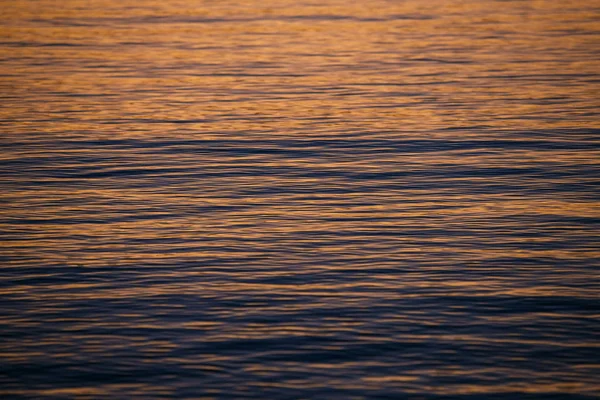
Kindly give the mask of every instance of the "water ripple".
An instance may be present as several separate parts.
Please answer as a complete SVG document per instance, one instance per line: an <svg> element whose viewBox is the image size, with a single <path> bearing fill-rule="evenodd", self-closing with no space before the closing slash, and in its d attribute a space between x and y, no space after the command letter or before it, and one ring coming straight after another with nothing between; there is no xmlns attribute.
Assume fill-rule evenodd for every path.
<svg viewBox="0 0 600 400"><path fill-rule="evenodd" d="M0 212L0 338L0 395L7 398L458 399L597 399L599 347L598 253L600 150L598 117L597 9L584 0L561 4L548 1L370 1L354 4L333 0L316 3L279 0L266 2L102 1L92 4L27 0L4 5L0 61L0 181L3 206Z"/></svg>

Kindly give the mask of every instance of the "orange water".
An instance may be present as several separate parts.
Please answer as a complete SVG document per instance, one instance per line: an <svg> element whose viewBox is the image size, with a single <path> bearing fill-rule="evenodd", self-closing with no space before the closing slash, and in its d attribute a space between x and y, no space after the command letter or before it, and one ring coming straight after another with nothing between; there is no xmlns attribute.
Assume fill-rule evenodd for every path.
<svg viewBox="0 0 600 400"><path fill-rule="evenodd" d="M0 25L0 174L2 207L0 211L0 395L15 398L452 399L584 399L598 394L598 299L599 153L600 11L594 1L369 0L361 2L291 0L193 1L111 0L3 1Z"/></svg>

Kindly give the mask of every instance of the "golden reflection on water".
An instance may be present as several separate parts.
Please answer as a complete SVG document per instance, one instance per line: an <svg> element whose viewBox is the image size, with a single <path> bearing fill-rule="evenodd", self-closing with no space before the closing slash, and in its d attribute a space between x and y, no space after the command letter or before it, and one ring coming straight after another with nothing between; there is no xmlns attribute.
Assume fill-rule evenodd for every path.
<svg viewBox="0 0 600 400"><path fill-rule="evenodd" d="M0 394L11 396L130 396L266 398L380 398L390 395L560 395L597 393L594 330L597 325L597 197L599 105L598 9L588 1L368 1L355 4L334 0L320 2L262 1L63 1L26 1L2 3L0 78L1 182L2 294L6 299Z"/></svg>
<svg viewBox="0 0 600 400"><path fill-rule="evenodd" d="M5 117L29 121L34 115L48 117L50 129L64 126L53 120L60 116L70 131L74 129L108 133L115 127L97 126L108 121L127 123L130 134L148 129L143 118L168 122L199 120L185 128L205 131L271 129L287 131L305 128L313 121L325 120L348 131L367 126L377 129L431 129L480 125L499 128L533 129L599 125L595 110L599 107L595 80L599 64L593 49L598 47L596 20L588 1L576 1L564 6L551 1L507 3L501 2L374 2L368 5L326 4L317 6L293 5L286 1L257 9L255 5L182 4L178 2L145 2L143 8L106 1L92 7L56 6L49 2L20 2L7 5L2 32L11 55L2 65L4 91L25 100L3 111Z"/></svg>

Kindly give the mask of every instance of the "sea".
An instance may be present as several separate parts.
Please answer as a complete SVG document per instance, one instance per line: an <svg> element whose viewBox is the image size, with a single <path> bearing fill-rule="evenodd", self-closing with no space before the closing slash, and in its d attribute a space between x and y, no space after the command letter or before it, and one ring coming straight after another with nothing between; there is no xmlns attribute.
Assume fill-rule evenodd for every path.
<svg viewBox="0 0 600 400"><path fill-rule="evenodd" d="M600 4L592 0L61 0L0 0L0 396L4 399L286 399L581 400L600 398Z"/></svg>

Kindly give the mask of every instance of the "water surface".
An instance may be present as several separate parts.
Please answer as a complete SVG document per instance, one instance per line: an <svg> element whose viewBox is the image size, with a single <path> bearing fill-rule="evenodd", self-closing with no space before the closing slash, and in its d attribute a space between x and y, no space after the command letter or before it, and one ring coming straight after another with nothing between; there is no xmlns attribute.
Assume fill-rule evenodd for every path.
<svg viewBox="0 0 600 400"><path fill-rule="evenodd" d="M267 0L217 1L96 0L92 1L3 1L0 28L0 174L2 207L0 211L0 394L6 398L456 399L592 399L598 394L600 306L598 297L600 137L599 108L600 57L599 10L592 1L369 0L364 2Z"/></svg>

